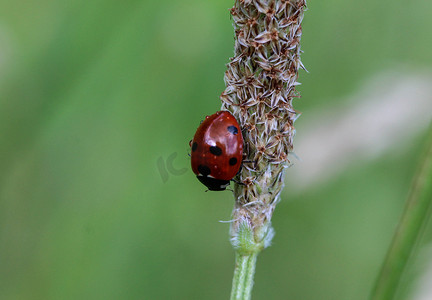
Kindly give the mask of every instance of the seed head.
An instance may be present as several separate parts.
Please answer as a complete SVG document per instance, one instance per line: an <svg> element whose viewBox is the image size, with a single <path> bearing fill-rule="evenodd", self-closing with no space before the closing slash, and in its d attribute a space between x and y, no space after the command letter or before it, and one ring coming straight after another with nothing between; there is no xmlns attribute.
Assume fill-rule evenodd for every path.
<svg viewBox="0 0 432 300"><path fill-rule="evenodd" d="M237 179L241 184L235 184L234 193L236 201L233 213L233 222L231 227L232 243L237 249L241 243L238 239L240 232L244 233L246 228L250 229L256 245L260 249L269 244L269 237L273 235L270 222L272 214L283 187L284 170L290 163L288 155L293 150L294 122L299 115L292 105L292 100L300 96L296 90L299 68L305 69L300 59L301 24L306 6L305 0L235 0L235 5L230 10L233 21L235 36L235 47L234 56L227 65L227 70L224 77L226 88L221 95L222 109L231 111L242 127L246 154L246 161Z"/></svg>

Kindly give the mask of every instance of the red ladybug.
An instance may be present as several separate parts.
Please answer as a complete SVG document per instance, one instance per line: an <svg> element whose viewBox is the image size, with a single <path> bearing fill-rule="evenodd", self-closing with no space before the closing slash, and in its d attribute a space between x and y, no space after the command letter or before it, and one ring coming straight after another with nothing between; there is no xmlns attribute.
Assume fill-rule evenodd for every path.
<svg viewBox="0 0 432 300"><path fill-rule="evenodd" d="M219 111L214 114L205 118L198 128L193 139L190 143L191 149L191 164L193 172L197 175L198 180L206 186L209 190L216 191L225 190L229 184L231 179L237 174L241 166L243 154L243 139L239 124L233 115L227 111Z"/></svg>

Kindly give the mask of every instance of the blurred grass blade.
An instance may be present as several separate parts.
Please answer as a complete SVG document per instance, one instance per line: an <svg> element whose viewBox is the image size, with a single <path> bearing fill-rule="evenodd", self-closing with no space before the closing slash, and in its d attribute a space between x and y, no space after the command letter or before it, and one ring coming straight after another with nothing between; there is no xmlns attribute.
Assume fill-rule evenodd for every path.
<svg viewBox="0 0 432 300"><path fill-rule="evenodd" d="M371 294L370 300L390 300L394 299L402 277L414 248L421 236L421 229L428 219L432 201L432 126L430 126L427 142L426 150L422 158L415 178L402 216L388 252Z"/></svg>

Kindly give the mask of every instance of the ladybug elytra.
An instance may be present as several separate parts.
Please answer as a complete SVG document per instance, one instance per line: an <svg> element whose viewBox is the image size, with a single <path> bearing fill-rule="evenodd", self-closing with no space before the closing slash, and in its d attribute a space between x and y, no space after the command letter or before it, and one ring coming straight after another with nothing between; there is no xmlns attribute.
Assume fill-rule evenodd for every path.
<svg viewBox="0 0 432 300"><path fill-rule="evenodd" d="M198 180L206 186L210 191L218 191L225 190L229 184L231 179L237 174L241 166L243 154L243 139L239 124L233 115L227 111L219 111L214 114L205 118L198 128L193 139L190 143L191 149L191 164L193 172L197 175Z"/></svg>

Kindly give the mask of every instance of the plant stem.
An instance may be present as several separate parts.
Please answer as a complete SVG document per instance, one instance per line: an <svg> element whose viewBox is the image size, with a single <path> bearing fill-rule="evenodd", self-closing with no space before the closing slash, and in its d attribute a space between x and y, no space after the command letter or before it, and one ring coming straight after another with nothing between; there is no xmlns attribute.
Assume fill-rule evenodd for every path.
<svg viewBox="0 0 432 300"><path fill-rule="evenodd" d="M395 296L401 281L401 278L408 264L410 258L416 245L420 241L422 229L429 218L432 200L432 128L431 126L426 150L413 183L405 208L392 242L370 297L371 300L392 300Z"/></svg>
<svg viewBox="0 0 432 300"><path fill-rule="evenodd" d="M256 261L258 253L254 253L247 255L243 255L236 251L236 260L233 281L231 295L230 300L247 300L251 299L251 293L253 285L253 277L254 277Z"/></svg>

